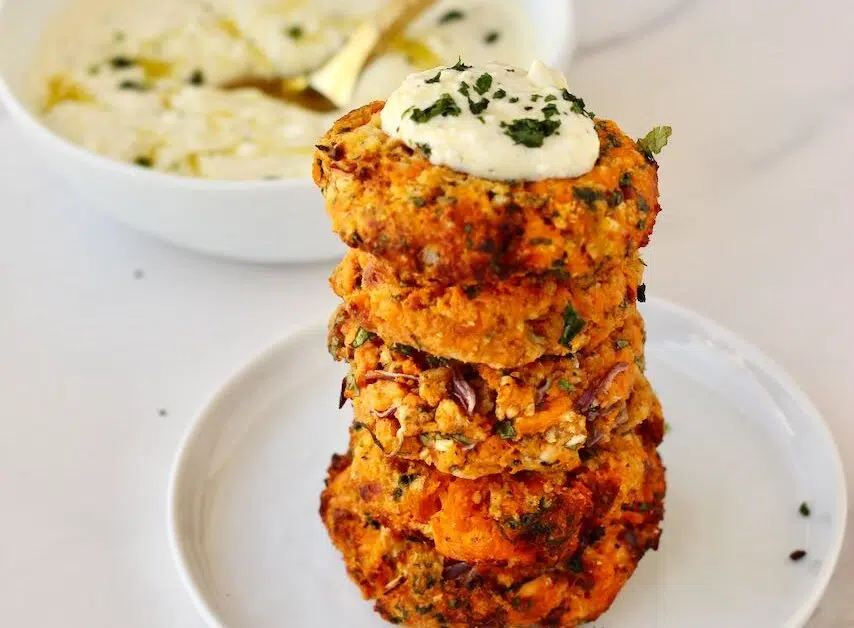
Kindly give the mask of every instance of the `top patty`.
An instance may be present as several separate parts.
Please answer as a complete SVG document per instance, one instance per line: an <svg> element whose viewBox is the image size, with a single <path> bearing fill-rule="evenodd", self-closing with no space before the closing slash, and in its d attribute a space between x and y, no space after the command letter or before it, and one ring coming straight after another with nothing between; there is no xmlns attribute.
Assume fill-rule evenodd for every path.
<svg viewBox="0 0 854 628"><path fill-rule="evenodd" d="M318 144L313 171L314 180L323 191L335 231L349 246L367 251L391 263L403 281L432 281L447 284L503 278L515 274L554 272L576 276L628 257L648 242L658 210L657 167L611 120L595 121L602 149L593 170L577 178L511 182L487 180L432 164L424 155L382 132L378 114L384 103L376 101L341 117Z"/></svg>

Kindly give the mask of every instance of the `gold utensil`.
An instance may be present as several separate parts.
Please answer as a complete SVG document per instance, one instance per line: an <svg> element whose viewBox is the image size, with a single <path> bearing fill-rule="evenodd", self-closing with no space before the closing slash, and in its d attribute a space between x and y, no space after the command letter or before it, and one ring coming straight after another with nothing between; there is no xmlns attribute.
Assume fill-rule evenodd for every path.
<svg viewBox="0 0 854 628"><path fill-rule="evenodd" d="M359 24L343 47L318 69L306 74L291 77L253 78L238 79L223 85L227 89L254 87L275 98L296 104L307 109L319 112L330 112L341 108L350 102L357 82L365 66L372 56L404 29L422 12L437 0L391 0L373 15Z"/></svg>

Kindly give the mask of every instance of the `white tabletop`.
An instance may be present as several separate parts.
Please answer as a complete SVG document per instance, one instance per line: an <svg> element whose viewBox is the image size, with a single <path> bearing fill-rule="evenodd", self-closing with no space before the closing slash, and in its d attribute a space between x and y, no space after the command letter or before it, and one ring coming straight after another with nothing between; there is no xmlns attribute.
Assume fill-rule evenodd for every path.
<svg viewBox="0 0 854 628"><path fill-rule="evenodd" d="M212 260L171 248L102 219L75 203L26 152L0 112L0 427L0 625L76 628L202 627L179 582L166 545L165 492L172 456L186 427L214 390L257 351L305 323L323 320L336 302L325 281L332 263L300 268L253 267ZM854 265L854 210L854 5L843 0L816 5L805 1L689 0L642 27L581 49L570 82L598 114L613 118L635 136L662 122L672 124L675 135L660 159L663 214L646 257L648 293L672 299L712 317L751 340L790 371L826 416L842 451L849 478L854 482L854 403L849 387L854 369L854 295L849 274ZM850 533L841 565L810 628L854 627L854 539ZM592 11L619 11L619 2L586 0L580 8L581 18Z"/></svg>

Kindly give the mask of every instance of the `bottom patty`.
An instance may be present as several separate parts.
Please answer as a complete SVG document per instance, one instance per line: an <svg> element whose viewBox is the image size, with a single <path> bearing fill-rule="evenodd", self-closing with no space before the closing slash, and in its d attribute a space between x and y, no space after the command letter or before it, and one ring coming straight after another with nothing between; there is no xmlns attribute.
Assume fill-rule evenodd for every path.
<svg viewBox="0 0 854 628"><path fill-rule="evenodd" d="M390 622L415 626L575 626L594 620L607 610L646 552L658 548L665 490L664 467L655 449L661 438L661 425L653 421L636 428L645 444L638 454L642 459L642 483L616 508L607 508L600 516L577 521L578 512L568 508L566 528L572 528L576 537L572 552L556 563L541 560L520 562L512 559L460 561L442 554L431 537L389 520L381 521L363 509L360 488L353 482L353 455L334 456L321 502L321 515L335 546L341 551L348 571L366 598L375 600L376 610ZM548 525L539 519L519 517L515 531L528 528L536 544L541 527ZM539 555L547 555L549 542L559 546L563 539L545 537Z"/></svg>

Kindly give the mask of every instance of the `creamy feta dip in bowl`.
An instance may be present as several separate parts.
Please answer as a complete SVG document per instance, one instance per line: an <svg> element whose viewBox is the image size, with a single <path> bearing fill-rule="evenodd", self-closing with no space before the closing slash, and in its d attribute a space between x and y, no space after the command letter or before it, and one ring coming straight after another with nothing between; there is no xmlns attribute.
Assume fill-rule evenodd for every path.
<svg viewBox="0 0 854 628"><path fill-rule="evenodd" d="M274 99L253 88L226 91L219 86L246 76L288 75L313 69L343 44L354 25L383 2L344 3L333 0L170 0L39 0L0 0L0 95L22 135L52 171L67 183L83 202L149 234L204 253L255 262L311 261L340 255L341 245L330 233L320 197L309 178L313 145L324 129L347 110L328 114L309 112ZM568 64L573 42L571 4L563 0L440 0L366 68L351 107L386 97L408 74L462 58L479 64L497 60L527 67L536 57L563 70Z"/></svg>

